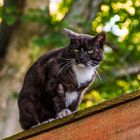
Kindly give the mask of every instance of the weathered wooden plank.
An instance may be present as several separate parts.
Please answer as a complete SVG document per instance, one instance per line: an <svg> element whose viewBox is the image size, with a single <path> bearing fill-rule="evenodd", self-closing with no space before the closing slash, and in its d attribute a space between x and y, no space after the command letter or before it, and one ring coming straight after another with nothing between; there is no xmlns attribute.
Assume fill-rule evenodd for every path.
<svg viewBox="0 0 140 140"><path fill-rule="evenodd" d="M96 106L91 107L84 110L83 111L79 111L65 118L56 120L47 124L43 124L35 128L29 129L28 131L24 131L18 134L11 137L4 139L7 140L15 140L29 138L34 137L38 138L40 135L38 134L42 134L42 139L43 137L47 137L45 138L46 140L48 136L52 136L51 138L49 137L49 139L55 140L55 138L59 140L59 136L64 136L65 140L67 140L70 136L74 136L74 134L76 138L73 140L76 140L81 139L80 134L86 135L81 137L86 138L88 137L95 138L89 134L95 134L95 136L99 135L103 137L108 137L106 136L110 135L111 140L114 138L116 140L114 136L117 134L121 136L121 132L124 136L124 133L131 131L131 135L134 136L134 133L135 134L139 135L140 130L138 123L140 124L140 122L138 118L140 118L140 91L134 91L136 92L129 93L109 101L104 102ZM130 124L131 120L133 125L131 126L125 124ZM88 131L84 134L85 130L89 130L88 134ZM72 130L70 134L70 131L67 130ZM129 118L127 119L125 121L125 118ZM56 129L54 131L54 128L58 128ZM127 129L129 130L125 131L123 131ZM62 137L60 138L63 140ZM132 116L132 118L129 117ZM69 125L64 125L67 124ZM127 127L129 128L124 128ZM48 133L43 133L46 132ZM96 136L95 139L96 140Z"/></svg>
<svg viewBox="0 0 140 140"><path fill-rule="evenodd" d="M28 139L31 140L87 140L136 140L140 140L140 99L133 101L124 104L105 111L88 117L56 129L52 130L47 133L44 133L40 135Z"/></svg>

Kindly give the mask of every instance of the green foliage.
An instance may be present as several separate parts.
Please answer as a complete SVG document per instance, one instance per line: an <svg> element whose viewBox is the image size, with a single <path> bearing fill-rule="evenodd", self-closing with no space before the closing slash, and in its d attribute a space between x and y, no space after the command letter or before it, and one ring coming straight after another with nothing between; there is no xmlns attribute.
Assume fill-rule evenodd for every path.
<svg viewBox="0 0 140 140"><path fill-rule="evenodd" d="M13 99L17 99L19 95L20 94L16 91L14 91L11 93L11 96Z"/></svg>
<svg viewBox="0 0 140 140"><path fill-rule="evenodd" d="M91 106L110 99L114 98L118 96L136 89L140 88L140 79L138 74L130 75L127 73L120 77L116 77L116 70L127 69L127 67L133 67L133 65L140 63L140 34L139 30L140 26L139 20L140 22L140 5L138 0L126 0L114 2L113 0L107 0L100 6L100 10L97 15L96 19L94 19L91 25L87 21L83 21L82 24L83 28L88 31L90 30L91 34L96 34L101 31L110 20L117 14L121 19L114 24L120 28L120 30L125 30L121 33L126 33L123 35L117 35L111 30L107 32L107 44L110 44L110 46L115 46L115 49L113 49L108 46L105 47L105 55L104 60L100 66L99 74L101 75L101 81L99 77L91 87L91 89L89 93L85 95L83 102L80 107L80 109ZM58 47L62 47L67 41L61 32L63 27L68 27L68 24L63 20L58 20L57 16L61 13L61 14L65 15L71 5L73 1L63 0L58 6L58 13L50 16L47 9L43 11L44 10L36 10L31 12L32 18L30 19L34 22L39 22L44 25L45 25L47 30L47 34L45 34L35 39L33 43L40 47L47 47L51 48ZM30 18L29 14L27 17ZM81 18L81 16L76 18Z"/></svg>
<svg viewBox="0 0 140 140"><path fill-rule="evenodd" d="M22 21L25 22L35 22L43 24L45 24L50 27L52 26L53 28L52 18L53 17L49 16L49 11L46 7L46 9L30 9L26 12L27 13L22 16Z"/></svg>
<svg viewBox="0 0 140 140"><path fill-rule="evenodd" d="M68 11L69 9L72 5L74 1L75 0L62 0L62 1L59 5L59 6L58 10L62 12L63 13L69 12Z"/></svg>
<svg viewBox="0 0 140 140"><path fill-rule="evenodd" d="M115 71L118 70L126 69L130 67L133 69L133 66L138 65L140 65L140 21L140 1L138 0L122 0L117 1L110 0L106 0L101 6L96 18L96 19L93 20L91 29L91 33L96 33L101 31L111 19L113 17L117 14L120 18L119 22L118 20L115 25L119 27L121 30L125 30L121 33L127 32L124 36L117 36L111 29L107 34L107 44L109 44L114 47L115 45L115 49L113 49L107 46L105 48L105 55L104 60L100 66L100 70L99 73L101 74L102 82L98 79L95 82L92 86L93 89L99 92L100 98L98 101L90 101L96 98L92 97L81 105L81 109L82 108L89 106L85 103L89 103L89 105L94 105L94 104L104 100L108 100L129 92L133 90L140 89L140 81L139 74L135 74L133 75L126 72L126 74L120 77L120 78L116 76Z"/></svg>
<svg viewBox="0 0 140 140"><path fill-rule="evenodd" d="M2 6L0 6L0 16L2 19L3 20L10 26L14 24L17 20L19 16L20 12L19 8L18 10L17 7L14 5L10 5L6 7Z"/></svg>
<svg viewBox="0 0 140 140"><path fill-rule="evenodd" d="M46 28L47 32L40 36L36 37L33 41L33 43L37 46L42 48L43 47L52 48L61 47L65 45L67 41L67 40L63 35L61 32L64 27L67 26L67 23L63 21L59 21L55 20L53 16L49 15L49 10L47 9L31 9L22 17L22 21L26 23L30 22L34 22L39 23ZM48 33L49 31L49 35Z"/></svg>
<svg viewBox="0 0 140 140"><path fill-rule="evenodd" d="M48 36L48 34L43 36L44 37L38 37L33 40L33 42L36 46L41 47L46 47L50 49L64 46L66 44L67 40L60 32L55 32L54 30L54 32L49 34Z"/></svg>
<svg viewBox="0 0 140 140"><path fill-rule="evenodd" d="M109 53L110 57L113 56L114 59L113 59L112 63L118 62L118 59L121 67L130 63L133 63L134 61L133 60L137 60L135 62L139 62L140 59L139 58L138 52L140 52L139 48L140 44L140 39L139 34L140 36L139 28L140 28L139 24L140 18L140 14L139 10L140 8L139 1L137 0L132 1L132 0L119 1L115 2L112 0L110 1L106 0L101 6L101 10L96 18L93 22L93 28L94 32L98 31L98 28L102 26L103 28L109 20L114 16L117 15L120 17L120 21L116 22L116 26L117 25L122 29L126 30L126 35L122 36L122 37L114 35L112 31L109 32L107 40L119 47L118 48L119 52L118 51L116 55L114 51ZM132 55L133 55L133 59L132 59ZM114 57L115 54L116 56Z"/></svg>
<svg viewBox="0 0 140 140"><path fill-rule="evenodd" d="M113 50L106 52L105 57L105 59L102 65L107 66L107 65L113 68L115 64L115 68L119 68L126 67L132 65L134 64L132 63L139 63L140 61L139 57L140 49L139 51L140 41L140 34L139 30L140 26L139 20L140 22L140 11L139 13L140 5L140 1L138 0L133 0L135 1L129 0L120 1L115 2L112 0L110 1L106 0L101 6L101 10L98 14L96 18L93 22L93 31L96 32L97 30L97 33L100 26L104 27L105 26L107 22L109 22L111 18L117 14L120 18L120 21L116 22L116 26L117 24L121 29L125 29L127 31L126 35L125 35L121 37L114 34L113 31L108 32L107 37L107 42L110 42L116 46L117 46L118 50L118 51Z"/></svg>
<svg viewBox="0 0 140 140"><path fill-rule="evenodd" d="M87 21L82 21L82 17L73 17L81 19L82 23L80 26L84 27L85 32L87 31L94 35L103 30L109 23L110 30L107 31L107 39L106 43L105 50L104 60L100 66L99 75L100 73L102 81L98 78L91 87L91 89L88 94L85 95L84 100L82 105L81 103L80 109L91 106L109 99L111 99L123 94L131 91L140 88L140 76L138 73L130 74L126 72L126 74L120 76L116 75L116 71L124 70L130 67L132 68L136 65L140 65L140 0L120 0L116 1L112 0L106 0L102 3L95 19L94 18L91 24ZM68 27L70 23L66 23L64 17L68 12L75 0L62 0L62 2L58 3L58 9L56 13L50 13L49 9L30 9L26 14L21 17L22 22L26 23L31 22L38 23L45 28L47 31L33 39L33 45L39 49L45 48L50 49L58 47L62 47L66 45L68 40L65 37L62 32L63 27ZM0 7L0 16L10 25L14 24L18 16L19 12L15 7L7 7L9 8ZM116 16L120 18L115 23L111 23L111 19ZM119 30L116 34L113 28L118 28ZM37 49L33 49L34 53Z"/></svg>

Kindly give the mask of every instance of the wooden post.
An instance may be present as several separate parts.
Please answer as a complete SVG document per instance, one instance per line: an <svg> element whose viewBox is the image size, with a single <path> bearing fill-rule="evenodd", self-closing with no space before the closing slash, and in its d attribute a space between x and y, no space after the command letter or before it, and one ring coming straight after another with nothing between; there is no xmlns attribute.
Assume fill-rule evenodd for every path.
<svg viewBox="0 0 140 140"><path fill-rule="evenodd" d="M104 102L100 104L86 109L82 111L79 111L65 118L59 119L46 124L43 124L34 128L28 130L7 138L4 140L17 140L21 139L36 140L87 140L85 139L92 140L139 140L140 138L140 91L136 91L128 94L125 94L119 97L109 101Z"/></svg>

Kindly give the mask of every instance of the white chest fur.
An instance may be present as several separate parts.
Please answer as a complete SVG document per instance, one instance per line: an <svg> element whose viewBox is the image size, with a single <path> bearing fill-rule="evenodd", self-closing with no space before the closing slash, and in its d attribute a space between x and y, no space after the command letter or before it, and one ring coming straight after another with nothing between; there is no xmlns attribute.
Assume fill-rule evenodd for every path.
<svg viewBox="0 0 140 140"><path fill-rule="evenodd" d="M82 68L75 65L73 65L73 70L76 76L77 81L80 87L81 84L86 82L92 80L92 77L95 72L95 69L94 68L82 67ZM76 91L72 91L74 92L66 92L66 106L68 107L73 101L77 100L78 96L78 92Z"/></svg>
<svg viewBox="0 0 140 140"><path fill-rule="evenodd" d="M78 98L78 93L75 91L71 92L66 92L66 105L67 107L74 101Z"/></svg>
<svg viewBox="0 0 140 140"><path fill-rule="evenodd" d="M95 72L95 68L91 67L93 68L85 67L81 68L76 65L73 65L73 71L75 72L76 78L78 82L79 86L81 86L79 85L88 81L92 80L92 77Z"/></svg>

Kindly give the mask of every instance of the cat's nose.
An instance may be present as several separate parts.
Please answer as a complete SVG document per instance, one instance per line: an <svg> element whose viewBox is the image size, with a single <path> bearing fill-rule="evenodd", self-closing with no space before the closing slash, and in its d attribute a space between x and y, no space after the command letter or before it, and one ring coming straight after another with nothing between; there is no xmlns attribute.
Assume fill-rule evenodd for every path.
<svg viewBox="0 0 140 140"><path fill-rule="evenodd" d="M85 60L83 58L79 58L80 63L81 62Z"/></svg>
<svg viewBox="0 0 140 140"><path fill-rule="evenodd" d="M81 61L85 61L85 59L86 59L84 55L80 56L79 57L80 62Z"/></svg>
<svg viewBox="0 0 140 140"><path fill-rule="evenodd" d="M80 57L79 57L77 61L77 63L81 63L85 64L86 62L84 58Z"/></svg>

